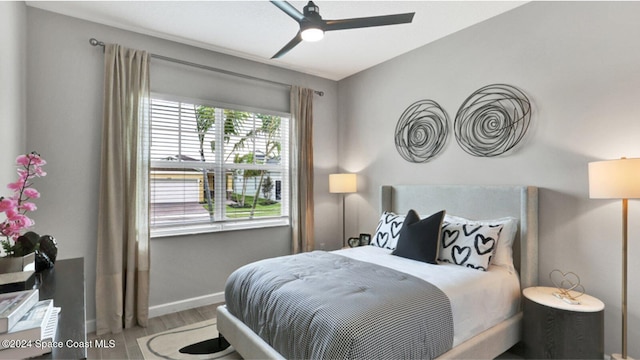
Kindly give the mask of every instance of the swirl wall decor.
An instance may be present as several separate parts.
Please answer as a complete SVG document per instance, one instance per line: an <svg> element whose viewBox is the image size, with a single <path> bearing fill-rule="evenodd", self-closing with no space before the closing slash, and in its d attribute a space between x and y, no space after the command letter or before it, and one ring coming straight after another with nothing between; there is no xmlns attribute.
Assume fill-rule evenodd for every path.
<svg viewBox="0 0 640 360"><path fill-rule="evenodd" d="M409 162L420 163L428 161L439 153L445 145L449 129L449 121L447 115L440 105L434 101L430 100L420 100L409 106L403 113L397 123L395 131L395 143L397 150L403 158Z"/></svg>
<svg viewBox="0 0 640 360"><path fill-rule="evenodd" d="M454 129L456 140L463 150L472 155L482 157L492 157L500 155L513 148L524 136L530 124L531 112L531 104L523 92L509 85L499 84L492 84L481 88L468 97L460 107L454 121Z"/></svg>

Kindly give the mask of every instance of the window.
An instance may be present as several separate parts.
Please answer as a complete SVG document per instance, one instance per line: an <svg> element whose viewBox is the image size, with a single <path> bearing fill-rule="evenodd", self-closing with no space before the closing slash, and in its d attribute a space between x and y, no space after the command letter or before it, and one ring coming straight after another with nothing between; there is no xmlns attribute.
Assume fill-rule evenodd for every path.
<svg viewBox="0 0 640 360"><path fill-rule="evenodd" d="M173 100L154 95L152 99L151 129L150 210L151 236L160 236L284 225L289 225L289 207L288 200L289 178L288 142L289 136L288 115L233 106L191 101Z"/></svg>

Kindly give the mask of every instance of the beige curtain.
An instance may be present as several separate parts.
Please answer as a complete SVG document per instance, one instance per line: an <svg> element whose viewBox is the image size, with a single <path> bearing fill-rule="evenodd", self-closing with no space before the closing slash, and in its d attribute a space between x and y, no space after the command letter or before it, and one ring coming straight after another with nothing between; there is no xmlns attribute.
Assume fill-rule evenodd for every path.
<svg viewBox="0 0 640 360"><path fill-rule="evenodd" d="M292 224L292 253L306 252L314 250L314 208L313 187L314 183L313 158L313 90L292 86L291 93L291 133L292 137L291 148L292 174L291 178L292 208L291 212Z"/></svg>
<svg viewBox="0 0 640 360"><path fill-rule="evenodd" d="M149 56L147 52L129 49L116 45L110 44L105 47L104 95L101 158L101 172L97 245L96 292L96 334L116 333L138 324L146 327L148 318L149 276L148 171L150 90L149 85Z"/></svg>

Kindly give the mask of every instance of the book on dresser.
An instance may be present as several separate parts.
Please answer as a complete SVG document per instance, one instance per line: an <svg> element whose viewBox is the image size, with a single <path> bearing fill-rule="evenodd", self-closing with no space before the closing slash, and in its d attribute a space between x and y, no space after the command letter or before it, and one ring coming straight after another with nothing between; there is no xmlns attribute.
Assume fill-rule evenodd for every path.
<svg viewBox="0 0 640 360"><path fill-rule="evenodd" d="M12 348L12 341L4 341L7 340L16 340L25 343L30 341L41 340L44 338L46 328L53 311L53 300L49 299L40 301L33 306L20 320L17 324L12 327L8 332L0 334L0 349Z"/></svg>
<svg viewBox="0 0 640 360"><path fill-rule="evenodd" d="M23 316L27 312L39 301L39 291L37 290L29 290L6 293L0 294L0 333L4 333L10 330Z"/></svg>
<svg viewBox="0 0 640 360"><path fill-rule="evenodd" d="M40 301L33 306L9 332L0 334L0 359L22 359L42 355L51 352L53 343L57 330L59 307L54 307L52 299Z"/></svg>

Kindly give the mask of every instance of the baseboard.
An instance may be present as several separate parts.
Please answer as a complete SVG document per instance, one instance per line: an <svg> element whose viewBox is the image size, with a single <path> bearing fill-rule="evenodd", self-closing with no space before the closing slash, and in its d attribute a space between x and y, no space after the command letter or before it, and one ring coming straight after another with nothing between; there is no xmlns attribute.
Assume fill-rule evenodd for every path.
<svg viewBox="0 0 640 360"><path fill-rule="evenodd" d="M219 303L223 303L225 300L223 291L218 293L210 294L202 296L159 305L151 306L149 309L149 317L152 318L168 314L199 307Z"/></svg>
<svg viewBox="0 0 640 360"><path fill-rule="evenodd" d="M92 320L88 320L85 322L86 328L86 333L88 334L95 333L96 329L96 320L94 319L90 319Z"/></svg>
<svg viewBox="0 0 640 360"><path fill-rule="evenodd" d="M213 304L225 302L224 292L216 293L173 302L164 304L151 306L149 309L149 318L152 318L168 314L190 309ZM86 330L88 334L96 331L96 320L93 319L86 321Z"/></svg>

